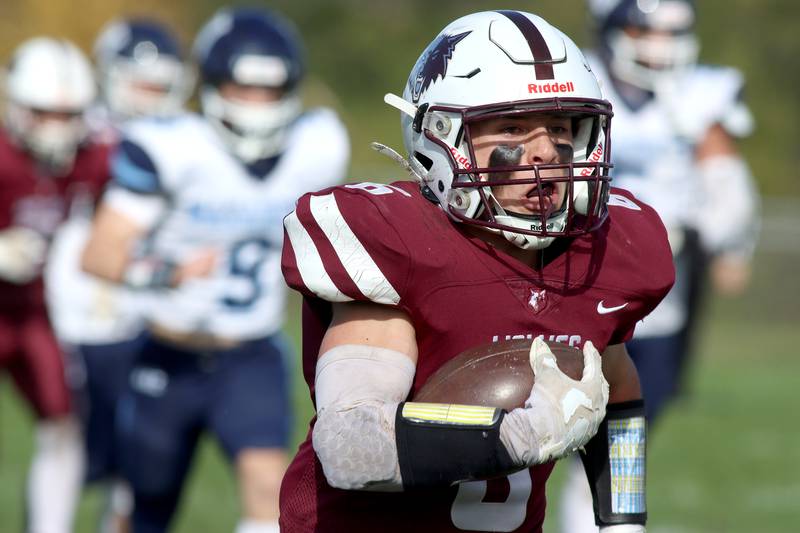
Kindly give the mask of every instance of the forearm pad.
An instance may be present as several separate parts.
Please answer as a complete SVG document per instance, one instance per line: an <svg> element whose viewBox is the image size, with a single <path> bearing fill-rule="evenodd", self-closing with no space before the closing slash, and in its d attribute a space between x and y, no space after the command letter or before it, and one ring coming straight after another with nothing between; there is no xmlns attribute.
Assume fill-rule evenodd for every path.
<svg viewBox="0 0 800 533"><path fill-rule="evenodd" d="M607 405L607 415L595 436L587 443L581 456L592 493L596 525L601 526L620 524L645 524L647 517L645 491L645 445L646 427L643 400L637 400L628 402Z"/></svg>
<svg viewBox="0 0 800 533"><path fill-rule="evenodd" d="M395 423L396 444L402 481L405 489L414 488L449 486L459 482L501 476L522 468L513 463L505 447L500 440L499 429L506 411L490 407L404 402L398 406Z"/></svg>

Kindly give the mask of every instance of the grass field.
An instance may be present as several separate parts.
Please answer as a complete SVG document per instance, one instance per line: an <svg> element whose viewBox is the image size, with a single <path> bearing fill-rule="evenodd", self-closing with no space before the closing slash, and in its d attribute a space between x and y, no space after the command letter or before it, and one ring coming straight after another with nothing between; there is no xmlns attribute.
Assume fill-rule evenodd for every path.
<svg viewBox="0 0 800 533"><path fill-rule="evenodd" d="M754 281L748 293L734 301L715 299L710 302L686 396L674 405L650 438L648 483L649 533L777 533L797 531L800 523L800 414L800 358L794 351L800 343L800 229L796 203L764 210L772 215L764 225L765 236L756 258ZM212 441L206 439L197 458L174 530L181 533L233 531L238 511L234 482ZM22 491L32 443L30 420L7 380L0 382L0 533L21 532ZM83 500L76 532L90 532L100 505L98 493L90 490ZM298 381L296 395L299 411L295 441L304 436L310 405L303 385ZM558 466L548 489L552 504L557 496L561 475ZM556 516L551 509L545 531L557 531Z"/></svg>

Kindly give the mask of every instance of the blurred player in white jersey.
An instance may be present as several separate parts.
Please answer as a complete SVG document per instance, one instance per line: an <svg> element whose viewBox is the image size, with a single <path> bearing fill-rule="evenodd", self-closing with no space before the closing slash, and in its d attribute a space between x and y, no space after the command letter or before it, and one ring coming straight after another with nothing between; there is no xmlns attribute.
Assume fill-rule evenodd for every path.
<svg viewBox="0 0 800 533"><path fill-rule="evenodd" d="M98 211L82 264L87 271L138 290L150 297L146 307L147 333L118 412L123 471L134 491L133 532L165 532L173 516L198 439L205 430L213 433L237 471L243 513L237 533L277 532L277 493L286 464L291 418L287 360L290 356L282 337L286 288L279 271L284 219L303 192L341 182L349 159L349 143L344 127L334 112L324 108L303 111L298 92L305 71L299 37L289 22L273 13L258 9L221 9L201 30L193 48L202 78L201 96L202 116L187 113L171 118L146 119L129 122L111 165L114 181Z"/></svg>
<svg viewBox="0 0 800 533"><path fill-rule="evenodd" d="M95 203L85 201L73 206L69 219L55 237L46 274L49 310L59 339L68 350L76 354L84 369L79 398L87 450L87 482L112 482L109 500L101 529L105 531L119 531L130 510L130 496L124 485L113 480L117 477L117 461L114 435L116 403L127 379L133 358L141 344L143 323L140 306L133 293L108 281L84 273L80 266L80 257L89 235ZM110 144L117 144L121 125L125 120L147 116L168 117L181 113L192 88L193 78L191 69L185 64L179 44L169 28L157 21L146 19L121 19L112 21L103 28L95 42L94 56L101 97L89 114L89 124L99 138Z"/></svg>
<svg viewBox="0 0 800 533"><path fill-rule="evenodd" d="M596 49L587 56L614 108L614 185L627 189L656 209L668 230L676 269L676 283L661 304L638 325L633 340L625 344L639 371L648 421L652 426L669 400L679 394L687 360L693 347L692 339L707 272L715 289L728 296L740 293L749 281L749 266L759 229L758 196L748 165L738 151L735 139L747 136L753 128L753 119L742 98L744 79L734 68L698 64L699 41L694 31L696 13L694 2L687 0L588 0L595 27ZM572 470L562 503L563 532L598 531L593 521L588 486L579 467Z"/></svg>

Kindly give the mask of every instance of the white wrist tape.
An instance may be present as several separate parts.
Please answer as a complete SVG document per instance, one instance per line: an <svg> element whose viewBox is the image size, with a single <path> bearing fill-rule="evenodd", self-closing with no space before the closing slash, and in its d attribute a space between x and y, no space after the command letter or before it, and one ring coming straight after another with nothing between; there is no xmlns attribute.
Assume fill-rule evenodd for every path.
<svg viewBox="0 0 800 533"><path fill-rule="evenodd" d="M320 357L317 363L315 379L315 391L317 418L312 434L313 446L322 465L325 476L331 486L345 489L402 490L402 485L394 429L397 406L410 392L415 372L415 366L411 359L402 353L384 348L361 345L340 345L328 351Z"/></svg>

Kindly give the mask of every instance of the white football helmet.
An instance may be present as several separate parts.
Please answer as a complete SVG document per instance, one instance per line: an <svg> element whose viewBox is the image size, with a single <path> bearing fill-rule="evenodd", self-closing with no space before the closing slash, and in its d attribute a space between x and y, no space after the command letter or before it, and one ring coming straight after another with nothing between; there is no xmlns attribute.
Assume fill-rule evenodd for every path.
<svg viewBox="0 0 800 533"><path fill-rule="evenodd" d="M600 53L614 77L647 91L656 91L664 84L669 85L678 76L695 65L699 54L699 42L694 32L696 17L694 3L690 0L589 0L589 7L594 19L599 41Z"/></svg>
<svg viewBox="0 0 800 533"><path fill-rule="evenodd" d="M159 21L146 19L120 19L111 22L101 31L94 45L94 55L102 96L112 116L116 119L127 119L140 116L170 116L180 112L191 94L194 84L194 71L185 63L178 40L166 26Z"/></svg>
<svg viewBox="0 0 800 533"><path fill-rule="evenodd" d="M194 55L202 77L202 86L200 96L203 113L235 155L246 163L277 156L283 151L289 127L302 111L299 88L304 75L304 59L300 38L290 22L276 13L258 8L222 8L206 23L199 33L194 46ZM269 102L246 102L225 97L219 89L225 83L273 89L280 94L277 100Z"/></svg>
<svg viewBox="0 0 800 533"><path fill-rule="evenodd" d="M448 214L456 220L497 232L522 249L542 249L558 237L573 237L598 228L606 218L610 166L609 134L611 107L603 98L598 82L578 47L564 34L536 15L517 11L493 11L468 15L449 24L422 53L412 70L402 98L387 94L386 102L402 110L401 125L410 167L423 183L426 195L434 198ZM516 165L479 169L471 139L471 127L478 121L504 116L531 113L568 116L571 120L574 140L574 160L562 164ZM496 199L493 190L509 184L508 172L524 172L528 177L513 178L513 184L535 184L543 207L542 187L566 182L566 198L554 212L540 208L538 214L530 215L507 211ZM560 168L559 177L544 177L540 171Z"/></svg>
<svg viewBox="0 0 800 533"><path fill-rule="evenodd" d="M96 88L90 63L75 45L65 40L40 37L25 42L17 48L12 57L5 79L6 108L5 121L10 134L43 165L57 171L66 171L71 167L77 149L88 133L84 114L96 96Z"/></svg>

